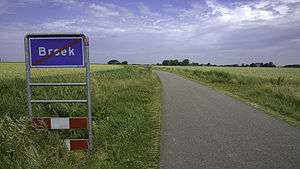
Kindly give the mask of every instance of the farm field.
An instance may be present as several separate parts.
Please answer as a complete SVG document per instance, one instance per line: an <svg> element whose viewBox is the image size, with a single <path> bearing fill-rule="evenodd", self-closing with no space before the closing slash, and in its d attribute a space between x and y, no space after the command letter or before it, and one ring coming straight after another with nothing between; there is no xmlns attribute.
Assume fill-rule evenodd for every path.
<svg viewBox="0 0 300 169"><path fill-rule="evenodd" d="M195 70L206 71L221 71L226 72L232 74L246 76L262 78L268 79L271 78L276 79L281 76L281 77L285 77L287 79L296 80L300 79L300 69L290 68L282 68L254 67L225 67L205 66L157 66L155 67L162 68L160 67L179 69Z"/></svg>
<svg viewBox="0 0 300 169"><path fill-rule="evenodd" d="M25 79L26 77L26 68L25 63L21 62L17 63L18 62L0 62L0 79L11 79L20 78ZM55 68L44 68L40 69L31 69L31 77L38 77L56 75L63 75L75 73L84 73L86 69L70 68L65 69ZM95 64L91 64L90 67L90 71L93 72L108 70L119 69L120 69L124 67L121 65L111 65Z"/></svg>
<svg viewBox="0 0 300 169"><path fill-rule="evenodd" d="M1 63L0 92L0 154L0 165L4 168L147 168L151 167L158 168L159 163L161 106L162 102L161 93L161 89L158 77L148 69L144 68L125 66L91 65L91 96L92 106L93 148L93 152L83 151L68 151L63 142L64 138L87 138L87 130L37 130L28 119L27 94L24 63ZM33 104L33 116L38 117L84 117L88 114L86 104L64 103L42 103L40 104ZM84 99L86 95L86 91L84 86L34 86L32 90L33 99ZM33 82L84 82L85 78L85 70L67 69L32 69L36 75L31 77ZM114 71L105 71L103 70L119 69Z"/></svg>
<svg viewBox="0 0 300 169"><path fill-rule="evenodd" d="M154 69L171 72L215 89L223 93L233 97L251 106L269 114L290 124L299 128L300 128L300 69L296 68L263 68L255 67L257 68L247 67L213 67L191 66L154 66Z"/></svg>

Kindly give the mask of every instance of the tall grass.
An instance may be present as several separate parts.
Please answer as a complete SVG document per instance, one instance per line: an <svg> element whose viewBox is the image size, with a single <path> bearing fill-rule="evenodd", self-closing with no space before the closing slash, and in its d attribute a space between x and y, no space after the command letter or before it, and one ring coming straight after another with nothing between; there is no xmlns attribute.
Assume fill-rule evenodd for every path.
<svg viewBox="0 0 300 169"><path fill-rule="evenodd" d="M136 67L127 67L123 69L112 71L95 71L91 73L91 80L93 132L93 151L68 151L62 141L65 138L82 138L87 137L87 130L37 130L27 118L28 114L25 78L13 78L9 79L5 78L0 79L0 137L1 151L0 163L1 167L8 168L13 168L17 167L26 168L133 168L145 168L158 167L159 160L160 124L161 90L159 80L149 69L140 69ZM87 115L87 108L85 104L75 104L69 103L55 104L44 103L40 104L33 104L33 116L71 116L75 117ZM52 87L40 87L32 86L33 99L84 99L86 94L86 87L63 86ZM47 76L47 71L41 76L33 77L32 82L84 82L84 73L67 73L62 76L55 75Z"/></svg>
<svg viewBox="0 0 300 169"><path fill-rule="evenodd" d="M57 133L51 133L47 130L38 130L33 127L26 117L16 118L18 119L12 119L10 116L6 115L0 118L0 141L1 145L0 152L1 153L0 160L1 168L25 168L42 167L46 167L50 164L57 164L59 158L63 156L67 156L67 152L60 137Z"/></svg>
<svg viewBox="0 0 300 169"><path fill-rule="evenodd" d="M187 69L179 68L156 67L156 69L167 71L177 74L218 90L224 93L234 97L250 105L289 123L300 128L300 72L298 74L299 76L290 75L289 73L282 73L286 70L279 68L271 68L270 71L274 72L267 77L260 77L260 75L255 75L260 73L258 68L254 71L250 68L248 68L252 74L244 75L239 70L241 69L231 68L224 71L215 69L203 70L203 68L199 69L190 69L188 66ZM289 71L295 72L299 71L298 69L289 69ZM261 71L266 73L266 68L262 68ZM244 68L243 71L247 69Z"/></svg>

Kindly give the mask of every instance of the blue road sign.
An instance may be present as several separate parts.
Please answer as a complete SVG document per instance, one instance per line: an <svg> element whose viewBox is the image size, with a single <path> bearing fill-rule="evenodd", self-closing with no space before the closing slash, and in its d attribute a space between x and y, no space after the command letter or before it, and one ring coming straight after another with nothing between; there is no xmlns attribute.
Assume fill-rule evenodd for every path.
<svg viewBox="0 0 300 169"><path fill-rule="evenodd" d="M52 67L56 68L63 67L85 67L84 44L83 37L31 37L27 40L29 40L29 59L31 68L48 67Z"/></svg>

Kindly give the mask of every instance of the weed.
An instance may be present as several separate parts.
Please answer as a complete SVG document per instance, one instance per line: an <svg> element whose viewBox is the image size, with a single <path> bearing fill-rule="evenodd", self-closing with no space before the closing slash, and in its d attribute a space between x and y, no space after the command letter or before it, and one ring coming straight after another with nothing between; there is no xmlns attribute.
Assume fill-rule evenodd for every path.
<svg viewBox="0 0 300 169"><path fill-rule="evenodd" d="M271 83L274 87L281 87L284 83L285 77L284 76L280 76L276 79L270 79Z"/></svg>
<svg viewBox="0 0 300 169"><path fill-rule="evenodd" d="M203 71L198 70L194 70L193 73L193 75L198 77L201 78L203 73L201 72Z"/></svg>

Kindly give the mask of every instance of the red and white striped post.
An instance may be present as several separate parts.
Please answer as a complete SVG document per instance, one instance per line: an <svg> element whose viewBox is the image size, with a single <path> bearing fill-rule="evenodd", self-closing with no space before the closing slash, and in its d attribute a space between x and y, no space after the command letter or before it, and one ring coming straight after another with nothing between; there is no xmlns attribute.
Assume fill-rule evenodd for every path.
<svg viewBox="0 0 300 169"><path fill-rule="evenodd" d="M70 150L87 150L88 148L88 139L66 139L64 140L66 145L69 151Z"/></svg>
<svg viewBox="0 0 300 169"><path fill-rule="evenodd" d="M43 118L33 118L33 122L34 122L37 128L42 129L48 128L49 129L87 129L87 118L74 117L72 118L58 118L54 117L50 118L45 117Z"/></svg>
<svg viewBox="0 0 300 169"><path fill-rule="evenodd" d="M88 120L87 118L75 117L71 118L67 117L68 118L50 117L46 117L42 118L33 118L33 121L35 125L38 129L87 129L88 125ZM69 150L84 150L88 149L88 139L66 139L64 140L66 145Z"/></svg>

